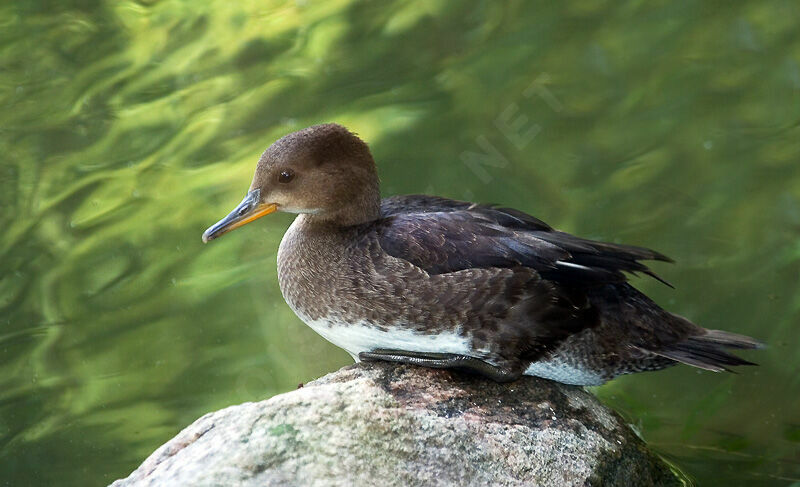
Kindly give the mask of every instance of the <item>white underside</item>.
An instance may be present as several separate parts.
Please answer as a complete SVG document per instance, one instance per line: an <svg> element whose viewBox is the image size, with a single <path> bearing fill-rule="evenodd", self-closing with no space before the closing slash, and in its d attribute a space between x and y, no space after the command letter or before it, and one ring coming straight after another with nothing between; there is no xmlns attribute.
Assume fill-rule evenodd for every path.
<svg viewBox="0 0 800 487"><path fill-rule="evenodd" d="M307 320L307 324L325 339L350 353L357 362L359 353L380 349L386 349L416 352L434 352L467 355L470 350L468 338L452 333L440 333L435 335L421 334L403 327L392 327L391 331L383 331L377 328L363 324L342 324L332 323L327 320Z"/></svg>
<svg viewBox="0 0 800 487"><path fill-rule="evenodd" d="M348 352L358 362L358 353L381 349L399 350L413 352L447 353L472 356L476 355L468 338L452 332L438 333L434 335L417 333L403 326L393 326L390 331L384 331L366 324L345 324L322 320L304 320L307 324L325 339ZM605 382L602 378L593 372L575 367L557 359L533 363L525 370L525 375L536 376L568 384L579 385L599 385Z"/></svg>
<svg viewBox="0 0 800 487"><path fill-rule="evenodd" d="M536 362L530 365L525 371L525 375L536 376L560 382L565 384L590 386L603 384L606 381L598 375L588 370L577 368L573 366L557 360L549 360Z"/></svg>

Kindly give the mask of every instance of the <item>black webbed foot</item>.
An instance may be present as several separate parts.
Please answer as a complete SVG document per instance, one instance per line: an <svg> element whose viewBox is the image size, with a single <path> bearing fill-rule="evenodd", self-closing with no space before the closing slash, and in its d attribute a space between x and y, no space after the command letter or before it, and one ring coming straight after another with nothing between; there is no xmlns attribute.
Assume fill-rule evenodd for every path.
<svg viewBox="0 0 800 487"><path fill-rule="evenodd" d="M474 357L456 354L425 352L413 352L397 350L376 349L372 351L359 353L359 359L363 361L386 361L433 368L465 370L488 378L498 382L508 382L518 379L521 374L502 367L496 366Z"/></svg>

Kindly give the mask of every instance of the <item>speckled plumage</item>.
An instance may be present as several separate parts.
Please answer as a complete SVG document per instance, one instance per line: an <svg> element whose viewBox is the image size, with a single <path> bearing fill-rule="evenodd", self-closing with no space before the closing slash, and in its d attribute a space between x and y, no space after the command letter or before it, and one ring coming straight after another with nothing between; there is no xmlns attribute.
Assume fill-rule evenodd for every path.
<svg viewBox="0 0 800 487"><path fill-rule="evenodd" d="M665 368L679 361L711 370L750 363L727 353L724 347L755 348L759 343L748 337L705 329L662 309L627 282L625 273L640 272L655 276L640 260L669 260L659 253L643 248L591 241L554 230L544 222L517 210L481 205L428 196L396 196L379 201L374 163L366 145L342 127L331 124L309 128L281 139L263 154L252 187L264 202L299 214L285 235L278 251L278 278L283 295L296 314L319 333L357 358L359 353L376 349L399 349L411 352L441 352L471 356L511 372L512 376L526 373L574 384L598 384L624 373ZM290 170L298 175L294 186L275 183L274 173Z"/></svg>

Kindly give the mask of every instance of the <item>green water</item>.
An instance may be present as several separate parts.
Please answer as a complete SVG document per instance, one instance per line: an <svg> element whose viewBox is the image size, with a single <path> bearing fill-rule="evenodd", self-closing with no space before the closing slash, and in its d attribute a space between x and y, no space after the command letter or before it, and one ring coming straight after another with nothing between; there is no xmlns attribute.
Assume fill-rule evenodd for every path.
<svg viewBox="0 0 800 487"><path fill-rule="evenodd" d="M241 201L260 152L280 135L316 123L337 120L361 134L372 146L386 194L421 192L514 206L582 236L654 247L677 260L654 268L677 287L674 291L648 279L634 282L663 305L704 325L759 337L771 347L746 355L762 365L732 374L712 374L685 367L621 378L595 391L607 403L622 412L652 446L701 485L797 485L800 479L800 150L800 6L795 2L513 2L189 1L9 0L0 5L0 481L8 485L102 485L127 474L158 446L203 413L237 403L267 398L351 362L348 355L323 341L295 317L280 297L275 272L276 247L291 217L273 215L204 247L201 232Z"/></svg>

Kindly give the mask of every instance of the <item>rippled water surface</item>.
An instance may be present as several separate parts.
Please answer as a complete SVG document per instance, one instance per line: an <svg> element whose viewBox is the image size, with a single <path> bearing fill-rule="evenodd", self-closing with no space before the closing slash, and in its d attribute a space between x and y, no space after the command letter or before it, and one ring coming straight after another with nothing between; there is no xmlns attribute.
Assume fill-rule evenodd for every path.
<svg viewBox="0 0 800 487"><path fill-rule="evenodd" d="M702 485L787 485L800 481L800 154L800 8L796 2L520 2L182 1L17 0L0 3L0 479L8 485L100 485L127 474L155 448L203 413L232 404L266 398L351 362L348 355L319 338L293 315L280 296L275 273L276 247L291 217L272 216L204 247L200 233L242 199L259 153L280 135L318 122L337 121L360 133L372 146L386 194L421 192L514 206L582 236L653 247L673 257L678 265L658 264L654 268L677 287L674 291L650 280L634 280L661 304L702 324L755 336L771 346L746 356L762 365L732 374L705 373L686 367L624 377L596 390L601 399L621 411L656 450Z"/></svg>

